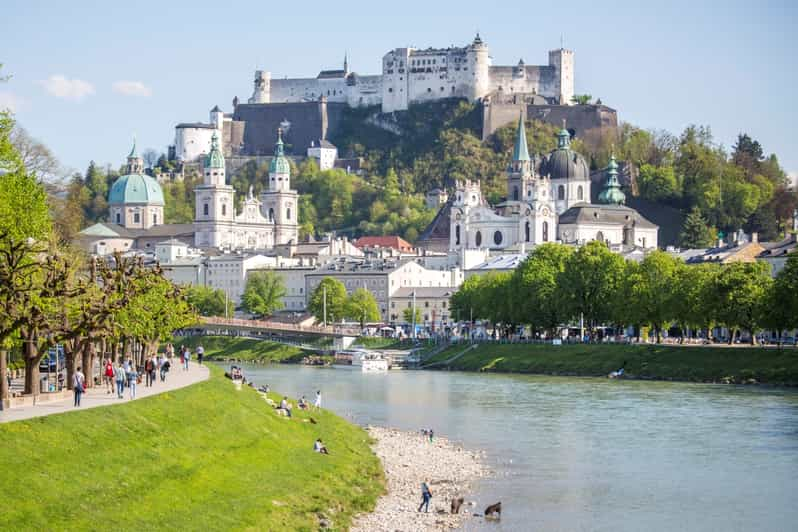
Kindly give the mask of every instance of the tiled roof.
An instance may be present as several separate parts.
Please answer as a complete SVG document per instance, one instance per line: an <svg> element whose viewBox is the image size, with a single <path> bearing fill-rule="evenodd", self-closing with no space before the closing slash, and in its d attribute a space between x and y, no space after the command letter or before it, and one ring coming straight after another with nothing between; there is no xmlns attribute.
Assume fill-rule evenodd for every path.
<svg viewBox="0 0 798 532"><path fill-rule="evenodd" d="M401 251L409 251L413 249L413 247L410 243L398 236L364 236L355 241L354 245L359 248L373 247L392 248Z"/></svg>

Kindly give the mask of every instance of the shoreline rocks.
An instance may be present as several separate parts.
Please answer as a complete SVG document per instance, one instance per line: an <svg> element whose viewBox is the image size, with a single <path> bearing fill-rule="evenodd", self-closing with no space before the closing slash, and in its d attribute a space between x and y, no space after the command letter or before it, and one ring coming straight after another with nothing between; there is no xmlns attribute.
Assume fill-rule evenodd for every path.
<svg viewBox="0 0 798 532"><path fill-rule="evenodd" d="M373 512L355 517L351 530L357 532L385 531L383 532L434 530L447 530L460 527L464 521L477 518L473 517L474 509L470 492L474 481L489 474L481 453L467 450L445 438L435 436L432 442L420 433L380 427L366 427L368 432L376 441L372 448L382 462L386 477L387 493L380 497ZM426 478L433 496L427 513L417 511L421 500L421 484ZM450 514L451 499L464 496L465 501L458 514Z"/></svg>

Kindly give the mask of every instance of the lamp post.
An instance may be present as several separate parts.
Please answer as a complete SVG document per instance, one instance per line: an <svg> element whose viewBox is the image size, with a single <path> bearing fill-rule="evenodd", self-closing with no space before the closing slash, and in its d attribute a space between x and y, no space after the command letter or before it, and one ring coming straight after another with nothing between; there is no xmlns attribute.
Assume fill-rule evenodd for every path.
<svg viewBox="0 0 798 532"><path fill-rule="evenodd" d="M417 291L413 290L412 295L412 334L414 341L416 338L416 292Z"/></svg>

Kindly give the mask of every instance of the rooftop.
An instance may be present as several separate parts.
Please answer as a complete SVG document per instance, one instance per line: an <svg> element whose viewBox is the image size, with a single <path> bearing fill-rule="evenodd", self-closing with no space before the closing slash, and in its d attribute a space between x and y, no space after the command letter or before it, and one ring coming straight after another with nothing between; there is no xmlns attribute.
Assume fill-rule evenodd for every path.
<svg viewBox="0 0 798 532"><path fill-rule="evenodd" d="M658 226L649 221L632 208L621 205L610 204L608 205L600 205L584 203L579 203L570 208L560 215L559 220L559 225L581 223L616 225L617 224L628 225L632 225L643 228L657 228Z"/></svg>
<svg viewBox="0 0 798 532"><path fill-rule="evenodd" d="M414 246L402 238L394 235L395 236L365 236L360 238L354 242L354 245L359 248L373 247L392 248L401 251L412 251Z"/></svg>

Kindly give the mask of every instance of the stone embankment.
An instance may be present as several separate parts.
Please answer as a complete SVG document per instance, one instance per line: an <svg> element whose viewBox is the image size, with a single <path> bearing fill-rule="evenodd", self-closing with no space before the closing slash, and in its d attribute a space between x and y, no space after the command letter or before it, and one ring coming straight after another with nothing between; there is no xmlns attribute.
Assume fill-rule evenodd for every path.
<svg viewBox="0 0 798 532"><path fill-rule="evenodd" d="M357 517L351 529L355 532L445 530L459 527L466 520L483 518L472 517L475 511L470 493L474 481L489 474L481 453L466 450L444 438L434 437L432 442L419 432L409 432L377 427L367 427L369 434L376 440L373 449L382 462L386 477L387 493L379 499L374 512ZM429 508L429 513L419 513L418 508L421 501L421 483L426 479L433 495ZM461 497L465 500L458 514L450 514L451 499Z"/></svg>

